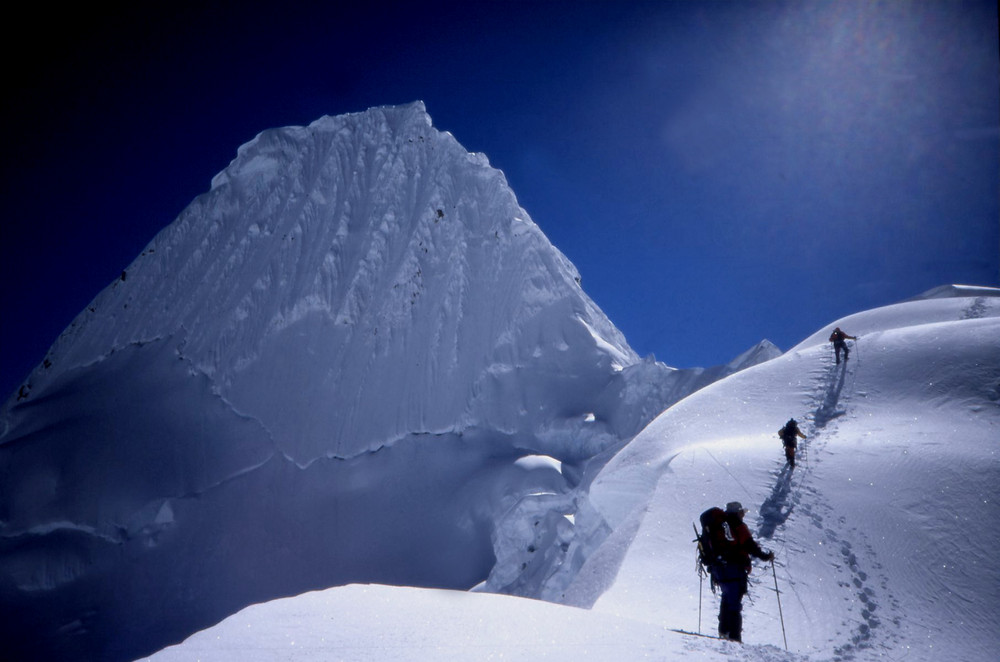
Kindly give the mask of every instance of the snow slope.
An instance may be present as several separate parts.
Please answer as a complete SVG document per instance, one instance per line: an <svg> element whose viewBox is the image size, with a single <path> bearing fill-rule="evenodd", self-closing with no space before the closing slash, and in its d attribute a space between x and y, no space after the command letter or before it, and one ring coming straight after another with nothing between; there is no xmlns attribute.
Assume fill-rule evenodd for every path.
<svg viewBox="0 0 1000 662"><path fill-rule="evenodd" d="M532 657L556 660L687 659L766 661L796 660L992 661L1000 639L993 618L1000 606L1000 515L996 503L1000 472L1000 291L983 289L974 296L922 299L852 315L835 324L860 337L847 364L835 367L824 328L782 356L719 381L669 408L604 466L592 482L587 501L611 529L561 597L570 607L475 593L451 593L396 587L350 586L255 606L150 658L159 662L192 659L239 660L311 659L478 660ZM667 628L699 629L699 595L691 528L702 509L736 499L749 508L748 522L760 542L778 553L774 577L767 565L758 567L745 608L744 645L680 635ZM798 467L787 470L776 431L792 415L805 424ZM700 631L712 633L718 603L704 584ZM779 585L784 629L773 587Z"/></svg>
<svg viewBox="0 0 1000 662"><path fill-rule="evenodd" d="M187 662L194 660L265 662L284 660L355 662L390 661L407 662L478 662L488 660L528 660L618 662L625 660L737 659L747 662L789 662L800 659L771 646L739 649L737 644L677 634L660 626L623 617L512 596L375 585L350 585L249 607L210 629L195 634L181 645L173 646L145 659L155 662Z"/></svg>
<svg viewBox="0 0 1000 662"><path fill-rule="evenodd" d="M590 490L591 501L617 531L629 531L632 543L593 557L592 567L585 567L567 600L619 615L695 629L698 597L688 533L701 509L739 499L752 511L748 518L759 539L778 554L778 582L787 587L782 607L790 649L819 659L886 656L905 660L991 660L1000 641L992 618L1000 604L1000 512L996 503L1000 468L1000 299L990 296L920 300L849 316L836 324L860 338L849 362L835 367L826 338L833 326L817 332L780 358L731 377L693 395L666 411L605 468ZM746 642L781 642L775 597L766 590L773 578L760 574L755 601L746 614ZM786 469L775 431L792 416L805 423L799 467ZM703 625L712 630L711 608L703 614Z"/></svg>
<svg viewBox="0 0 1000 662"><path fill-rule="evenodd" d="M681 371L636 356L620 333L579 287L579 274L520 207L504 178L482 155L467 153L450 134L434 129L421 102L317 120L309 126L267 130L240 148L234 162L79 315L0 412L0 536L0 639L12 657L126 660L178 640L249 604L349 582L377 582L464 589L487 581L492 590L535 593L564 562L578 494L603 462L671 402L716 378L778 353L768 344L720 369ZM529 568L520 542L536 517L552 524ZM549 590L559 590L571 577L563 571Z"/></svg>

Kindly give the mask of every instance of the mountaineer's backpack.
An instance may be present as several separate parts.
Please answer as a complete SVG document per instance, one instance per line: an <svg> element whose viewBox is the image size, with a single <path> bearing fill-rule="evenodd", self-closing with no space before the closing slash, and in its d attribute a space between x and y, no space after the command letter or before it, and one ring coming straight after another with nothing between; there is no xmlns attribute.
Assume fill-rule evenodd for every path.
<svg viewBox="0 0 1000 662"><path fill-rule="evenodd" d="M794 420L791 420L777 432L784 445L796 445L796 438L798 435L799 430L797 424Z"/></svg>
<svg viewBox="0 0 1000 662"><path fill-rule="evenodd" d="M710 570L727 559L730 551L736 547L736 541L727 521L726 513L721 508L713 507L702 513L700 519L702 530L698 538L699 560L704 567Z"/></svg>

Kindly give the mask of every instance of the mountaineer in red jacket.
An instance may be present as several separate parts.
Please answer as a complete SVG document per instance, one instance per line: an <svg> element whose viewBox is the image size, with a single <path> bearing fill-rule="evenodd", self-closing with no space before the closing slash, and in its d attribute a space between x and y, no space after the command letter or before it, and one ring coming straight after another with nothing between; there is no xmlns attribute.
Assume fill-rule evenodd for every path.
<svg viewBox="0 0 1000 662"><path fill-rule="evenodd" d="M838 365L840 362L840 354L843 350L844 358L845 363L848 358L849 350L846 343L846 339L857 340L857 337L848 335L838 327L836 327L829 339L833 344L835 352L836 362Z"/></svg>
<svg viewBox="0 0 1000 662"><path fill-rule="evenodd" d="M767 561L774 561L774 552L762 550L751 534L743 519L746 512L739 501L727 503L724 513L720 508L712 508L701 515L703 533L700 540L711 574L713 585L720 587L721 599L719 618L719 637L741 642L742 626L742 597L748 592L748 576L751 570L751 556Z"/></svg>

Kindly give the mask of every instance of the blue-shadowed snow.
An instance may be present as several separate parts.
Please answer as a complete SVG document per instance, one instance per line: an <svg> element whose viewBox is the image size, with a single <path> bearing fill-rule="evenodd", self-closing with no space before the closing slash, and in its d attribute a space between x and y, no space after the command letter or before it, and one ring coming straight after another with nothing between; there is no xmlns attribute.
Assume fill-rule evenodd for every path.
<svg viewBox="0 0 1000 662"><path fill-rule="evenodd" d="M418 101L263 132L239 150L233 162L80 313L0 411L0 598L13 615L0 621L4 652L15 657L124 660L159 649L254 603L357 581L531 594L570 580L575 563L565 563L581 495L599 466L670 403L723 375L778 353L775 348L720 368L677 370L638 355L580 287L579 274L520 207L503 174L435 127Z"/></svg>
<svg viewBox="0 0 1000 662"><path fill-rule="evenodd" d="M829 344L811 344L711 385L668 409L610 461L594 480L587 499L609 528L561 599L588 609L475 593L460 594L395 587L351 586L254 607L151 658L157 662L187 659L245 660L302 659L484 660L533 657L552 660L688 659L765 661L800 660L992 660L999 640L991 617L1000 603L997 490L1000 479L1000 299L992 296L908 303L861 313L836 323L857 336L848 319L864 330L847 365L835 366ZM682 635L670 629L699 630L699 587L702 591L701 632L713 633L718 601L696 575L692 524L704 508L739 499L750 511L746 518L759 542L777 552L776 571L758 562L745 608L744 646ZM791 472L785 465L777 430L791 415L799 419L808 438L800 442L799 465ZM773 587L780 588L784 632Z"/></svg>

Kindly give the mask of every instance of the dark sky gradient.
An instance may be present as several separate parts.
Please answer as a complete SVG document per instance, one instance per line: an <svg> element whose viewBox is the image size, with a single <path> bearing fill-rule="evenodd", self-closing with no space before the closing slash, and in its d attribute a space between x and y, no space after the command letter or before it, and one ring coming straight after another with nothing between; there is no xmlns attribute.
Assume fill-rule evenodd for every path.
<svg viewBox="0 0 1000 662"><path fill-rule="evenodd" d="M197 9L156 2L123 10L41 10L10 26L28 45L3 44L8 76L3 110L4 144L0 238L0 392L13 391L64 328L234 157L238 146L266 127L307 124L321 116L422 99L438 129L450 131L468 150L484 152L506 175L522 206L581 271L584 288L622 330L635 350L679 367L718 365L766 337L785 349L844 314L899 301L946 282L1000 285L1000 85L996 4L989 2L575 2L349 3L198 3Z"/></svg>

